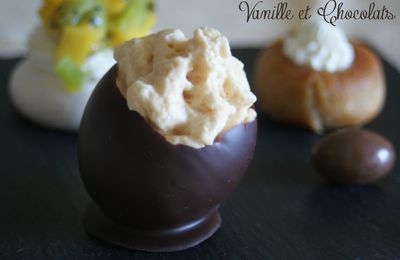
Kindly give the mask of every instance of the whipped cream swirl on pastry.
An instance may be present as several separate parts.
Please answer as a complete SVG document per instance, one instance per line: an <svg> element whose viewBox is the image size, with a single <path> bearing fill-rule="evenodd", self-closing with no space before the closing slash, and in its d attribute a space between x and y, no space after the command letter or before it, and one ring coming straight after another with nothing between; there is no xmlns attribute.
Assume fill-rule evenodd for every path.
<svg viewBox="0 0 400 260"><path fill-rule="evenodd" d="M193 38L186 38L180 30L166 30L141 38L134 39L116 47L114 55L118 65L117 85L127 100L129 109L136 111L143 117L161 134L170 142L174 144L182 144L197 148L213 144L218 135L242 123L253 121L257 113L251 108L256 99L250 88L243 67L243 63L231 55L230 47L227 39L220 34L217 30L209 28L200 28L194 31Z"/></svg>
<svg viewBox="0 0 400 260"><path fill-rule="evenodd" d="M348 69L352 65L354 58L354 50L352 45L348 40L344 32L340 29L324 22L314 22L303 23L299 28L289 35L283 40L283 51L285 55L298 65L305 65L317 71L326 71L332 73Z"/></svg>

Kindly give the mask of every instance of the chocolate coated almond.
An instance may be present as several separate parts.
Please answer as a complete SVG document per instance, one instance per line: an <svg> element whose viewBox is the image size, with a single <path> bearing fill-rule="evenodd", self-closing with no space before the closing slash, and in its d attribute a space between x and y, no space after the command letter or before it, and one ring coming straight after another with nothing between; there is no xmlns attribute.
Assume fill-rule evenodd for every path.
<svg viewBox="0 0 400 260"><path fill-rule="evenodd" d="M345 184L366 184L377 180L388 174L395 164L395 151L393 145L385 138L373 132L357 128L350 128L337 131L321 139L314 147L312 153L312 163L316 171L330 181Z"/></svg>

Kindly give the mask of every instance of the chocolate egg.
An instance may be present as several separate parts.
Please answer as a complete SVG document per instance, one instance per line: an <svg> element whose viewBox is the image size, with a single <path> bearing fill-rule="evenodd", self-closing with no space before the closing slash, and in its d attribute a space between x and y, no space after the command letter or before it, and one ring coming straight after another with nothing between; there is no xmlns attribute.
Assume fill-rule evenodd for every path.
<svg viewBox="0 0 400 260"><path fill-rule="evenodd" d="M330 181L345 184L366 184L377 180L385 176L393 168L395 161L395 151L391 143L383 137L373 132L356 128L351 128L334 132L321 139L314 147L312 153L312 163L317 172Z"/></svg>
<svg viewBox="0 0 400 260"><path fill-rule="evenodd" d="M136 112L130 110L115 83L116 67L113 67L100 82L94 91L86 107L81 126L79 137L79 164L81 176L86 189L94 201L88 208L85 215L85 227L89 233L108 242L128 248L149 251L177 251L196 245L209 237L219 228L221 220L218 209L221 202L232 192L245 172L252 158L256 142L257 121L239 125L221 135L213 145L198 149L183 145L173 145L157 132Z"/></svg>

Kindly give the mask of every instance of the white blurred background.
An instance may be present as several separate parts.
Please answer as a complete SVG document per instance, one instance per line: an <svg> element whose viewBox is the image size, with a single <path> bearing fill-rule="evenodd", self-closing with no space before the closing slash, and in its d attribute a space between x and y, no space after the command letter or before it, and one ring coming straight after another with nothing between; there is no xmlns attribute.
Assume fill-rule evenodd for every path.
<svg viewBox="0 0 400 260"><path fill-rule="evenodd" d="M239 11L239 3L243 0L155 0L157 11L157 20L154 31L167 28L181 28L189 37L192 33L193 29L204 25L217 28L229 39L232 47L261 47L285 32L300 20L296 19L289 21L257 20L246 21L246 12ZM352 20L338 23L351 37L363 39L375 48L400 71L400 0L336 0L343 3L345 9L368 9L370 2L375 2L379 10L384 5L397 17L393 20L380 21L374 20L359 21ZM25 52L25 45L28 34L39 21L36 14L41 2L40 0L1 0L0 7L0 57L9 57L21 55ZM264 0L258 5L259 9L272 9L278 2L288 2L288 6L294 13L310 4L313 18L323 19L316 12L317 8L325 5L328 0ZM262 0L247 0L250 7Z"/></svg>

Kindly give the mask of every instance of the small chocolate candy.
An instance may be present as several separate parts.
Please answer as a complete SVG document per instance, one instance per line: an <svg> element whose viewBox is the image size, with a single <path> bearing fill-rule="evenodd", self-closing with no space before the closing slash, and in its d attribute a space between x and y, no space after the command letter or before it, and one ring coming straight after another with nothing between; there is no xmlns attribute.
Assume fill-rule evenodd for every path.
<svg viewBox="0 0 400 260"><path fill-rule="evenodd" d="M317 172L324 176L327 180L338 183L347 184L366 184L377 180L385 176L393 167L395 163L395 151L392 144L385 138L373 132L356 128L350 128L337 131L321 139L314 147L312 153L312 163Z"/></svg>

